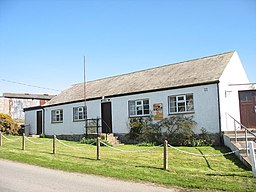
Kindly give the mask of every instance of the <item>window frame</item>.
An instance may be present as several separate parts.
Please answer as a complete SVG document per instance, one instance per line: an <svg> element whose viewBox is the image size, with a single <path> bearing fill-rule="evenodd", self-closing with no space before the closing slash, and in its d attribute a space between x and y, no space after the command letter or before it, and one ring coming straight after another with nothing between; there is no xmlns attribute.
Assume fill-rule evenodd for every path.
<svg viewBox="0 0 256 192"><path fill-rule="evenodd" d="M55 110L51 110L51 123L63 123L64 112L63 109L53 109Z"/></svg>
<svg viewBox="0 0 256 192"><path fill-rule="evenodd" d="M168 96L168 113L169 115L174 114L195 113L194 104L194 94L192 93L188 93L186 94L172 95ZM189 100L188 97L191 97L192 95L192 103L190 100L191 98ZM175 109L175 111L170 111L173 109ZM191 107L191 109L187 109L190 107ZM183 107L183 111L182 109Z"/></svg>
<svg viewBox="0 0 256 192"><path fill-rule="evenodd" d="M148 98L146 98L144 99L129 100L128 103L128 111L129 117L137 117L150 116L150 102ZM139 114L140 112L138 111L141 111L141 114ZM146 114L145 111L148 111ZM131 106L132 105L134 106Z"/></svg>
<svg viewBox="0 0 256 192"><path fill-rule="evenodd" d="M73 107L73 121L76 122L81 121L85 121L86 111L85 106L80 106L76 107ZM77 110L77 114L75 114L75 110ZM79 109L82 109L82 111L79 111ZM82 118L80 118L80 115L82 115ZM76 115L78 117L76 120Z"/></svg>

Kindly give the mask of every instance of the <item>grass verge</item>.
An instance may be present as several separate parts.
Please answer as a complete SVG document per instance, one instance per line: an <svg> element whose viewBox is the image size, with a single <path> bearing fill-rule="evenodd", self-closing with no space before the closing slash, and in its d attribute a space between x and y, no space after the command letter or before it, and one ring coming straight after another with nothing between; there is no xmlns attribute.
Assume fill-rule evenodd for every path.
<svg viewBox="0 0 256 192"><path fill-rule="evenodd" d="M52 142L45 138L28 138L34 142L47 142L44 144L36 144L26 141L26 151L21 150L21 141L21 137L9 137L9 139L15 139L20 138L19 140L3 140L3 145L0 149L0 158L36 165L44 167L72 172L91 174L114 177L120 179L132 181L149 182L163 185L171 187L182 187L182 188L216 191L255 191L256 187L256 179L252 177L252 172L242 165L238 159L234 155L211 157L197 157L181 153L173 149L169 148L169 171L163 171L163 146L150 151L134 153L117 151L107 147L101 147L101 160L96 161L96 147L91 145L81 144L75 142L61 141L70 147L65 146L57 142L57 155L52 155ZM214 147L179 147L179 149L198 154L219 154L229 151L224 147L212 148ZM116 148L124 150L141 150L148 149L151 147L142 147L130 145L122 145Z"/></svg>

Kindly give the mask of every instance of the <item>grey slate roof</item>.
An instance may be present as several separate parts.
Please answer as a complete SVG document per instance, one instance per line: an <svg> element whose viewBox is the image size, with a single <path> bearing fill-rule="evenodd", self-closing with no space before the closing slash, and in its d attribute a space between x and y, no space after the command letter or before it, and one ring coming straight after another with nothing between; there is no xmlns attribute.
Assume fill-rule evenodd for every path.
<svg viewBox="0 0 256 192"><path fill-rule="evenodd" d="M218 81L222 74L226 66L229 62L235 51L225 53L196 59L195 59L174 64L170 64L158 67L140 71L116 76L110 77L88 82L86 84L86 98L89 99L97 98L120 95L164 89L187 86L193 86L193 85L209 83ZM84 83L80 83L76 84L65 90L45 104L46 106L82 100L84 99Z"/></svg>
<svg viewBox="0 0 256 192"><path fill-rule="evenodd" d="M3 93L3 97L5 98L9 98L24 99L29 99L44 100L49 100L56 96L57 95L41 94L37 94L21 93Z"/></svg>

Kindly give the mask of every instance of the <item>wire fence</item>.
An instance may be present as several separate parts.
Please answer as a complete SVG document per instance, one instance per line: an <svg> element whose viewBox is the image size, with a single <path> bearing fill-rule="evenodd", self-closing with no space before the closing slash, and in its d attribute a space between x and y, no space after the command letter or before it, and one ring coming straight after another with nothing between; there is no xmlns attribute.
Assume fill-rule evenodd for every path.
<svg viewBox="0 0 256 192"><path fill-rule="evenodd" d="M80 149L85 148L85 146L81 146L77 147L78 146L72 146L67 144L60 140L56 138L56 141L59 141L57 142L64 146L72 149ZM85 144L88 145L93 145L97 142L95 141L89 144Z"/></svg>
<svg viewBox="0 0 256 192"><path fill-rule="evenodd" d="M182 153L183 153L194 156L205 157L213 157L230 155L240 151L239 149L237 150L225 153L217 154L202 154L194 153L183 150L180 149L169 144L168 143L168 147L169 147ZM125 150L118 148L112 146L102 141L100 141L101 144L113 150L126 153L134 153L149 152L153 150L160 149L158 148L163 147L163 144L146 149L142 150ZM42 145L47 144L54 141L52 140L54 139L48 139L47 141L41 142L36 142L25 136L24 135L24 139L29 142L36 145ZM63 142L63 141L56 138L56 141L62 145L69 148L76 149L85 149L85 144L84 146L75 146L69 145ZM21 140L22 137L17 138L13 139L9 138L2 134L2 138L3 138L10 142L14 142L20 140ZM96 141L86 145L94 145L98 142Z"/></svg>
<svg viewBox="0 0 256 192"><path fill-rule="evenodd" d="M51 142L53 141L51 140L50 139L44 142L35 142L30 139L27 137L25 137L26 140L33 144L39 145L43 145L48 143Z"/></svg>
<svg viewBox="0 0 256 192"><path fill-rule="evenodd" d="M2 134L2 137L8 141L14 142L20 140L20 138L11 139Z"/></svg>
<svg viewBox="0 0 256 192"><path fill-rule="evenodd" d="M129 153L133 153L148 152L154 150L162 146L164 145L155 146L151 148L144 150L124 150L117 148L116 148L105 143L101 141L100 142L100 143L107 147L116 151L125 152Z"/></svg>
<svg viewBox="0 0 256 192"><path fill-rule="evenodd" d="M183 153L194 156L205 157L211 157L224 156L233 154L240 151L241 150L237 150L225 153L217 154L199 154L190 152L183 150L180 149L169 144L168 143L168 147L169 147L178 151L182 153Z"/></svg>
<svg viewBox="0 0 256 192"><path fill-rule="evenodd" d="M231 155L240 151L239 149L237 150L224 153L216 154L202 154L194 153L175 147L171 145L166 141L163 144L145 149L141 150L126 150L115 147L108 144L102 141L98 138L97 137L97 141L95 141L90 144L83 144L83 146L78 146L70 145L58 139L54 135L53 139L49 139L45 141L41 142L36 142L29 138L24 135L22 137L16 138L15 139L9 138L4 135L0 133L0 144L2 147L3 143L3 139L7 140L10 144L10 142L21 141L22 149L23 150L25 150L25 141L35 145L43 145L50 144L52 141L53 145L52 146L53 154L56 154L56 142L65 147L70 148L74 150L86 150L86 145L95 145L96 143L97 153L97 160L101 159L100 158L100 145L105 146L110 149L116 151L124 153L142 153L151 152L151 151L164 148L164 154L163 152L164 162L164 170L168 170L168 157L169 159L168 152L168 148L170 148L182 153L192 156L203 157L214 157Z"/></svg>

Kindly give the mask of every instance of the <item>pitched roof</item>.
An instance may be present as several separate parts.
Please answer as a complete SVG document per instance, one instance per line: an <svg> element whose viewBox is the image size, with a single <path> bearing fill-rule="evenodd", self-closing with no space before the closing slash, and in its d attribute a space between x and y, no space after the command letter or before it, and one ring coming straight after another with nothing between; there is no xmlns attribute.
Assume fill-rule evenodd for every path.
<svg viewBox="0 0 256 192"><path fill-rule="evenodd" d="M234 53L234 51L220 54L187 61L162 66L149 69L126 74L110 77L88 82L86 84L86 98L89 99L105 97L143 92L187 86L191 86L199 84L209 83L218 81ZM46 106L83 100L84 96L84 83L79 83L68 88L45 104Z"/></svg>
<svg viewBox="0 0 256 192"><path fill-rule="evenodd" d="M49 100L56 96L57 95L41 94L37 94L21 93L3 93L3 97L8 98L24 99L30 99L45 100Z"/></svg>

